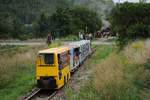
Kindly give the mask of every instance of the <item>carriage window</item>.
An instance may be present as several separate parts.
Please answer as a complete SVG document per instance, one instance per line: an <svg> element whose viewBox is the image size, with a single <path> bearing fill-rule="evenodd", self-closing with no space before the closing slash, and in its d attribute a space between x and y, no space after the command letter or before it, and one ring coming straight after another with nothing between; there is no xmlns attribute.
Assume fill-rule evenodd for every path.
<svg viewBox="0 0 150 100"><path fill-rule="evenodd" d="M68 65L69 65L70 61L70 57L68 53L69 52L64 52L60 54L58 54L58 57L59 69L60 70L64 68Z"/></svg>
<svg viewBox="0 0 150 100"><path fill-rule="evenodd" d="M45 54L45 64L54 64L54 54Z"/></svg>

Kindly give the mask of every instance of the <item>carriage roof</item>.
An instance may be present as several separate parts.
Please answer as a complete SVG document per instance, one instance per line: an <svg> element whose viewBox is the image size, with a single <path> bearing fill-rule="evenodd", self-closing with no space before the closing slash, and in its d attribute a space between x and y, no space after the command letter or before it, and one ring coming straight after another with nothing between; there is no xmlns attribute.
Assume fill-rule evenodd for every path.
<svg viewBox="0 0 150 100"><path fill-rule="evenodd" d="M39 53L61 53L69 50L68 49L67 47L59 47L57 48L52 48L39 51Z"/></svg>

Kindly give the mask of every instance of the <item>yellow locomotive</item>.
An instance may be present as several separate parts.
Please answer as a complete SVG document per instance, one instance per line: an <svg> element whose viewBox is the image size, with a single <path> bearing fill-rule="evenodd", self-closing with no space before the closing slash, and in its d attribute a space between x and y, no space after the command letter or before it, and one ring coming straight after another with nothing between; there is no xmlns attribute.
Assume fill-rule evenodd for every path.
<svg viewBox="0 0 150 100"><path fill-rule="evenodd" d="M39 51L37 55L36 75L37 85L38 88L47 89L58 89L62 87L69 80L71 76L71 72L72 72L78 68L80 64L82 64L86 57L91 54L91 52L90 41L85 40L77 42L73 43L72 43L67 46L55 48L48 49Z"/></svg>
<svg viewBox="0 0 150 100"><path fill-rule="evenodd" d="M40 89L41 88L58 89L62 87L70 78L69 63L69 56L70 54L68 52L68 48L65 47L61 48L56 48L50 49L39 51L37 59L36 76L37 81L37 85Z"/></svg>

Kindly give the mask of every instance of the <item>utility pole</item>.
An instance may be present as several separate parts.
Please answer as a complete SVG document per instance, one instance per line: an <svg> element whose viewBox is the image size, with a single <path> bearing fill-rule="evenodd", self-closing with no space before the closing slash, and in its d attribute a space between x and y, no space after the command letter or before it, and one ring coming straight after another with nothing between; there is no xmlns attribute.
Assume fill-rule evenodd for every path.
<svg viewBox="0 0 150 100"><path fill-rule="evenodd" d="M119 9L120 7L120 0L119 1Z"/></svg>

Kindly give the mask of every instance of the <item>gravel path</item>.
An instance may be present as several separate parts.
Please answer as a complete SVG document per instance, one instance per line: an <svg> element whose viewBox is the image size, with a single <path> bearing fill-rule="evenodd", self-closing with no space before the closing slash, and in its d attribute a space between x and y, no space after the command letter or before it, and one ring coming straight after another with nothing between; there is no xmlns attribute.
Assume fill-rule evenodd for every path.
<svg viewBox="0 0 150 100"><path fill-rule="evenodd" d="M0 45L46 45L46 43L44 42L0 42ZM93 41L92 44L101 45L115 45L115 42L103 42L100 40L95 40L97 41ZM68 44L70 42L61 42L64 44Z"/></svg>

